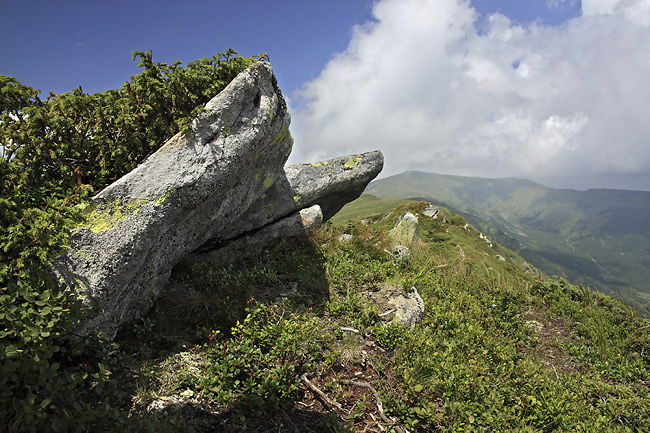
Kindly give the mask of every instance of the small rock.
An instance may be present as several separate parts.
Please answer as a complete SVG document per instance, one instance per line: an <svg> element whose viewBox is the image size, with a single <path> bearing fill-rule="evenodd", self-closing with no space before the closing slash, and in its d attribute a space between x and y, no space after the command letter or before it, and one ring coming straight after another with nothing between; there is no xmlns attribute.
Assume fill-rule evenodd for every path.
<svg viewBox="0 0 650 433"><path fill-rule="evenodd" d="M393 256L396 261L398 262L405 261L409 260L410 256L410 252L408 248L402 245L397 245L392 248L390 252Z"/></svg>
<svg viewBox="0 0 650 433"><path fill-rule="evenodd" d="M433 219L437 219L439 214L439 208L432 205L429 205L426 210L423 211L422 214L423 215Z"/></svg>
<svg viewBox="0 0 650 433"><path fill-rule="evenodd" d="M384 322L390 322L400 324L405 326L414 327L416 322L419 321L425 310L425 304L414 286L405 293L403 288L387 284L377 291L367 292L364 295L366 302L371 302L378 311L384 311L379 315Z"/></svg>
<svg viewBox="0 0 650 433"><path fill-rule="evenodd" d="M418 293L416 288L412 287L410 291L405 295L401 295L396 298L390 300L389 304L393 305L396 310L395 315L393 319L393 323L399 323L405 326L414 327L416 323L420 320L425 310L425 306L424 302Z"/></svg>
<svg viewBox="0 0 650 433"><path fill-rule="evenodd" d="M339 242L346 243L351 242L353 238L354 237L350 234L343 234L338 237Z"/></svg>
<svg viewBox="0 0 650 433"><path fill-rule="evenodd" d="M418 233L418 220L416 216L409 212L406 212L399 217L394 226L388 233L388 238L396 245L403 245L409 247L415 244L419 238Z"/></svg>

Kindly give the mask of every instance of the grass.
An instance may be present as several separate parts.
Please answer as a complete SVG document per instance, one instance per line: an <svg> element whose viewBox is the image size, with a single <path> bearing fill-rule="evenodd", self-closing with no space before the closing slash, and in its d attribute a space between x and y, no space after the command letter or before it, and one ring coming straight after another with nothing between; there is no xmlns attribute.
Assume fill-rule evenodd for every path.
<svg viewBox="0 0 650 433"><path fill-rule="evenodd" d="M409 203L413 200L382 200L372 195L367 194L363 194L360 198L348 204L335 215L332 219L333 225L339 225L350 220L360 220L368 218L371 219L381 217L388 213L398 206Z"/></svg>
<svg viewBox="0 0 650 433"><path fill-rule="evenodd" d="M426 203L410 202L365 223L352 221L329 224L306 240L295 243L284 241L260 257L227 269L218 269L208 263L184 263L175 270L172 278L174 289L160 299L153 314L119 334L112 364L106 365L115 384L106 400L117 411L116 417L86 423L92 430L161 431L341 432L356 431L510 431L515 432L650 431L650 323L622 302L557 279L548 279L515 254L484 238L461 218L444 208L435 221L421 215ZM426 314L413 329L387 323L375 304L368 302L368 294L388 286L405 289L415 286L425 302ZM407 262L395 263L388 252L386 234L396 219L406 209L419 216L420 242Z"/></svg>

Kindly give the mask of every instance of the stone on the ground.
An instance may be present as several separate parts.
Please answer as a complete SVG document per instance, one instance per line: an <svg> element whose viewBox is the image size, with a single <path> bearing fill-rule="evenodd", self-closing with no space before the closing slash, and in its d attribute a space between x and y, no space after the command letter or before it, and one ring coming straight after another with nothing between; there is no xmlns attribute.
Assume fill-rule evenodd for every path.
<svg viewBox="0 0 650 433"><path fill-rule="evenodd" d="M386 322L394 323L413 328L421 318L425 310L425 305L416 288L414 287L406 291L402 287L385 284L376 291L371 291L365 292L363 297L366 303L372 303L379 313L380 317Z"/></svg>
<svg viewBox="0 0 650 433"><path fill-rule="evenodd" d="M416 288L412 287L407 293L397 296L389 301L389 305L395 306L395 315L393 319L393 323L398 323L412 328L421 318L425 310L425 305Z"/></svg>
<svg viewBox="0 0 650 433"><path fill-rule="evenodd" d="M437 219L439 214L439 208L431 204L422 212L422 215L426 216L433 219Z"/></svg>
<svg viewBox="0 0 650 433"><path fill-rule="evenodd" d="M408 261L410 257L410 252L409 248L408 248L403 245L395 245L390 251L391 254L395 260L395 261L399 262L404 261Z"/></svg>
<svg viewBox="0 0 650 433"><path fill-rule="evenodd" d="M393 245L402 245L408 247L414 246L419 239L418 224L418 220L416 216L409 212L406 212L400 216L396 222L393 228L389 231L388 236Z"/></svg>

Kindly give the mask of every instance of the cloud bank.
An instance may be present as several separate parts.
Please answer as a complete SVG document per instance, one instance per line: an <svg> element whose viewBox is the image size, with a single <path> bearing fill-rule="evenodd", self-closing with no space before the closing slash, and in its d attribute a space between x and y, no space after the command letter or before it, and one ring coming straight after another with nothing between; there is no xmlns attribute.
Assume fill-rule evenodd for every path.
<svg viewBox="0 0 650 433"><path fill-rule="evenodd" d="M316 79L308 83L292 98L295 103L292 130L297 143L291 162L311 161L380 148L387 157L383 177L409 170L473 176L542 178L546 177L632 175L650 178L650 0L582 0L583 15L554 28L535 24L523 26L498 13L482 19L466 0L381 0L373 5L374 22L355 27L347 50L334 56ZM549 7L557 7L557 1L549 1Z"/></svg>

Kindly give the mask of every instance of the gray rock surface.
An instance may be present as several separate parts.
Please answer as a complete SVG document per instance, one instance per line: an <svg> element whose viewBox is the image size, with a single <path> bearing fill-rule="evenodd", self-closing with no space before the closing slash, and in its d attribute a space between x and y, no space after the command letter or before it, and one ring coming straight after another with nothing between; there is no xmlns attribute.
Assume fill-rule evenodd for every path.
<svg viewBox="0 0 650 433"><path fill-rule="evenodd" d="M410 250L406 247L403 245L395 245L390 251L391 254L397 262L405 261L409 260L410 256Z"/></svg>
<svg viewBox="0 0 650 433"><path fill-rule="evenodd" d="M399 261L408 260L410 256L410 252L409 248L416 246L419 239L419 231L418 220L416 216L409 212L406 212L399 217L394 226L387 235L392 246L390 253L395 257L395 260Z"/></svg>
<svg viewBox="0 0 650 433"><path fill-rule="evenodd" d="M288 129L290 118L283 95L278 88L271 67L266 63L258 62L240 74L218 95L206 105L207 111L195 120L188 131L175 136L137 168L98 194L92 207L87 210L88 223L72 232L70 252L54 261L53 271L69 284L77 284L85 300L97 300L104 313L85 323L84 331L99 330L112 339L122 323L136 319L149 309L166 281L173 266L179 259L212 238L225 235L258 198L272 186L274 180L284 176L283 167L293 144Z"/></svg>
<svg viewBox="0 0 650 433"><path fill-rule="evenodd" d="M383 167L383 155L379 150L366 153L340 157L310 164L287 165L282 176L274 179L273 184L230 229L229 234L224 238L213 240L214 245L219 245L224 241L264 226L304 208L318 204L322 211L324 222L336 214L345 204L359 197L369 182L379 174Z"/></svg>
<svg viewBox="0 0 650 433"><path fill-rule="evenodd" d="M437 219L439 214L439 208L431 204L422 212L422 215L426 216L433 219Z"/></svg>
<svg viewBox="0 0 650 433"><path fill-rule="evenodd" d="M237 238L225 243L220 247L203 252L198 251L185 258L190 260L194 258L206 262L213 263L217 266L224 266L233 263L239 258L265 250L277 239L304 236L308 234L310 230L320 227L324 219L319 205L315 205L278 220L256 231L246 233Z"/></svg>
<svg viewBox="0 0 650 433"><path fill-rule="evenodd" d="M392 322L398 323L413 328L415 325L421 318L425 310L425 305L416 288L412 287L406 294L399 295L389 301L389 305L393 305L396 311Z"/></svg>
<svg viewBox="0 0 650 433"><path fill-rule="evenodd" d="M377 291L367 292L364 295L366 302L371 302L377 307L380 316L386 322L396 323L413 328L421 318L425 311L425 304L414 286L406 292L402 287L386 285Z"/></svg>

